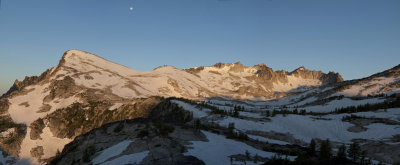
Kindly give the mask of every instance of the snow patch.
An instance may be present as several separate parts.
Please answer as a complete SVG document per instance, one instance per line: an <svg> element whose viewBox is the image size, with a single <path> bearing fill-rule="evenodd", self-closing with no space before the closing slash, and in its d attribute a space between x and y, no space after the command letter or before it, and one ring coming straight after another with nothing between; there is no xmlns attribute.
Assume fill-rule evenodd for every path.
<svg viewBox="0 0 400 165"><path fill-rule="evenodd" d="M127 155L124 155L115 159L102 163L100 164L103 165L107 165L130 164L138 164L148 155L149 151L145 151L141 152Z"/></svg>
<svg viewBox="0 0 400 165"><path fill-rule="evenodd" d="M339 115L328 115L323 117L327 118L331 118L331 120L318 120L311 118L313 116L289 115L283 117L282 115L278 115L272 118L271 117L272 122L257 122L234 118L230 117L226 117L225 119L218 121L221 126L227 127L231 123L235 123L235 128L244 131L252 130L259 131L263 131L267 132L272 131L283 133L289 133L297 139L303 140L305 142L309 142L312 138L329 139L333 141L340 142L350 143L352 139L356 138L365 139L381 140L387 138L389 138L398 133L400 130L397 125L386 125L377 123L369 125L367 131L357 133L346 131L350 127L354 125L347 122L342 122L341 117L346 114L341 114Z"/></svg>
<svg viewBox="0 0 400 165"><path fill-rule="evenodd" d="M122 103L116 103L110 107L109 110L114 110L122 106L124 104Z"/></svg>
<svg viewBox="0 0 400 165"><path fill-rule="evenodd" d="M367 104L367 103L370 104L380 103L385 101L385 99L377 98L368 99L358 100L354 100L347 98L342 98L344 99L337 100L333 100L328 103L324 105L309 106L304 108L308 112L312 111L313 112L331 112L335 110L337 108L339 108L351 106L355 106Z"/></svg>
<svg viewBox="0 0 400 165"><path fill-rule="evenodd" d="M207 112L208 112L212 111L206 108L201 110L197 108L193 105L180 101L176 100L171 100L171 102L177 104L184 109L193 113L193 117L198 118L200 118L208 116Z"/></svg>
<svg viewBox="0 0 400 165"><path fill-rule="evenodd" d="M0 137L3 138L3 137L7 137L11 134L15 132L15 128L11 128L7 129L7 130L0 133Z"/></svg>
<svg viewBox="0 0 400 165"><path fill-rule="evenodd" d="M230 164L230 160L229 156L237 154L243 154L247 151L253 156L257 154L262 157L271 157L275 155L275 153L267 152L260 150L254 148L244 143L238 142L231 139L226 139L224 136L204 131L202 131L206 136L208 140L207 142L201 141L192 141L192 144L187 147L192 147L183 155L191 155L196 157L205 162L205 164Z"/></svg>
<svg viewBox="0 0 400 165"><path fill-rule="evenodd" d="M30 134L31 130L28 126L26 135L21 144L21 150L19 156L22 159L26 159L30 161L30 162L34 164L38 164L37 160L33 158L32 157L30 153L31 149L36 147L38 146L42 146L44 151L44 156L43 154L42 159L44 159L52 157L56 155L57 151L57 150L61 152L65 145L72 141L74 139L70 139L66 138L62 139L55 137L54 136L51 132L49 127L45 127L43 130L43 133L39 136L43 139L31 140L30 138Z"/></svg>
<svg viewBox="0 0 400 165"><path fill-rule="evenodd" d="M288 81L287 83L278 82L280 83L273 83L273 91L282 92L284 92L301 87L314 86L320 85L323 83L319 80L309 79L305 79L291 75L289 75L288 77L287 75Z"/></svg>
<svg viewBox="0 0 400 165"><path fill-rule="evenodd" d="M271 139L260 136L254 135L248 135L249 138L261 141L266 142L273 144L285 145L290 144L290 143L283 141Z"/></svg>
<svg viewBox="0 0 400 165"><path fill-rule="evenodd" d="M24 95L19 95L9 99L10 105L8 112L15 123L24 123L28 125L40 117L44 117L48 113L39 113L35 112L38 111L43 104L43 100L45 96L46 96L51 92L45 90L49 85L50 84L47 84L43 85L35 85L31 87L36 89ZM30 105L28 106L19 106L20 104L26 102Z"/></svg>
<svg viewBox="0 0 400 165"><path fill-rule="evenodd" d="M96 157L92 160L93 165L94 164L98 164L102 163L106 161L110 158L118 155L122 153L133 141L131 140L125 140L115 145L104 150Z"/></svg>
<svg viewBox="0 0 400 165"><path fill-rule="evenodd" d="M0 164L4 164L4 165L8 164L7 161L10 161L15 160L10 156L8 156L4 157L3 155L3 151L0 150Z"/></svg>

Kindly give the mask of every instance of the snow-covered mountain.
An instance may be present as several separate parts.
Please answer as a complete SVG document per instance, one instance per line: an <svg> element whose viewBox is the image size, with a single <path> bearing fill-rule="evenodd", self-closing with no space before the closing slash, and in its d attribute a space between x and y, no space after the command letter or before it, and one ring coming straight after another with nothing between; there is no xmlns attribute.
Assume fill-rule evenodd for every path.
<svg viewBox="0 0 400 165"><path fill-rule="evenodd" d="M205 123L210 122L226 128L230 123L234 123L238 131L249 133L250 137L266 138L273 137L270 141L279 140L280 144L306 144L312 138L329 138L339 143L349 143L352 139L363 138L378 141L399 134L398 126L399 118L398 109L390 109L386 112L380 112L375 114L394 121L389 125L382 124L374 125L357 125L353 127L350 123L343 125L342 114L334 115L333 111L343 107L382 103L392 100L400 90L400 65L388 70L363 79L344 81L338 73L331 72L311 71L301 67L291 72L283 71L275 71L263 64L248 67L239 63L219 64L212 66L181 69L170 66L162 66L148 72L139 72L89 53L77 50L70 50L65 53L57 66L48 70L39 76L27 77L22 81L16 81L7 93L0 98L0 149L17 159L25 160L31 163L41 163L50 162L69 142L76 143L73 138L82 136L97 128L103 128L104 124L131 119L152 117L152 113L160 103L177 105ZM215 107L225 113L233 109L237 105L244 107L239 114L243 118L217 117L208 106ZM273 116L265 116L266 111L281 110L293 111L297 109L310 113L305 116L292 113L289 117ZM166 103L164 98L169 97L184 98L205 105L204 109L178 100L173 100ZM316 120L311 113L324 113L331 121ZM221 139L216 135L205 132L208 138ZM350 127L360 130L369 129L370 131L349 132ZM204 138L194 134L187 141ZM271 135L271 131L277 133L284 133L280 139L278 135ZM377 135L374 131L382 129L387 131ZM327 132L326 126L338 128ZM11 157L4 156L10 162L14 162ZM390 160L395 160L399 157L391 157ZM312 132L304 131L312 128ZM191 153L196 153L195 148ZM66 150L63 154L68 154Z"/></svg>
<svg viewBox="0 0 400 165"><path fill-rule="evenodd" d="M270 68L262 64L251 67L244 66L239 63L229 64L225 64L219 63L210 67L200 67L181 70L171 66L162 66L147 72L139 72L123 66L114 63L92 54L76 50L72 50L65 53L59 65L48 72L50 76L49 80L62 80L69 75L74 81L76 85L96 89L104 90L108 88L111 94L124 98L136 98L152 96L171 96L191 98L196 98L220 96L241 99L249 99L260 98L264 100L275 97L275 92L285 92L300 87L311 86L344 81L339 74L331 73L325 74L320 71L310 71L302 67L292 72L280 71L275 72Z"/></svg>

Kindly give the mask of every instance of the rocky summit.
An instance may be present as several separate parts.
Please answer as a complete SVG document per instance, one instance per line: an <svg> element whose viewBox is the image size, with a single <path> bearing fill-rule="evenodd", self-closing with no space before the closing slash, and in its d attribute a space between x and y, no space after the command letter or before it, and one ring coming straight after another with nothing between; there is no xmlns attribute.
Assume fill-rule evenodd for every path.
<svg viewBox="0 0 400 165"><path fill-rule="evenodd" d="M395 163L400 161L400 149L400 65L365 78L344 81L339 73L309 70L302 66L292 72L281 70L275 71L264 64L245 66L240 63L218 63L212 66L202 66L193 68L179 69L172 66L161 66L151 71L139 72L84 51L71 50L64 53L58 65L47 70L39 76L27 77L22 81L17 80L7 93L0 97L0 164L172 164L272 164L282 161L294 163L301 161L323 164L353 164L371 162ZM343 146L348 149L343 152L349 156L341 157ZM331 150L325 151L327 144Z"/></svg>

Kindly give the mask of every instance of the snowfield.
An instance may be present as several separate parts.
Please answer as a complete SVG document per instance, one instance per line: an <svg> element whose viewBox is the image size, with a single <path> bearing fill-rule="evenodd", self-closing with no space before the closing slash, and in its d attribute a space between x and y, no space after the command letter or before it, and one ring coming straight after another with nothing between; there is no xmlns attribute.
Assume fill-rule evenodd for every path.
<svg viewBox="0 0 400 165"><path fill-rule="evenodd" d="M3 151L0 150L0 164L8 165L7 164L6 162L8 161L12 161L13 159L13 158L9 156L5 157L3 155Z"/></svg>
<svg viewBox="0 0 400 165"><path fill-rule="evenodd" d="M206 164L230 164L230 158L229 156L237 154L243 154L243 156L247 150L253 157L256 154L262 157L267 157L269 158L277 154L271 152L267 152L260 150L254 148L244 143L239 142L234 140L225 138L224 136L212 133L205 131L201 131L207 136L208 142L198 141L192 141L192 144L187 147L192 147L184 155L191 155L196 157L203 161ZM251 163L253 162L247 162L247 164Z"/></svg>
<svg viewBox="0 0 400 165"><path fill-rule="evenodd" d="M364 139L381 140L392 137L392 136L400 133L400 127L396 125L386 125L378 123L373 124L366 126L369 129L366 131L357 133L346 131L350 127L354 125L347 122L341 122L341 115L323 116L327 118L332 118L332 120L320 120L312 119L311 116L289 115L285 117L281 115L277 115L276 117L273 117L271 122L257 122L240 119L229 117L224 118L223 120L217 121L221 126L228 127L229 123L235 123L235 128L244 131L249 131L253 130L258 131L266 131L264 132L273 131L283 133L288 133L292 135L297 139L303 140L305 142L309 142L313 138L325 139L329 139L333 141L346 143L350 143L352 139L357 138Z"/></svg>
<svg viewBox="0 0 400 165"><path fill-rule="evenodd" d="M261 136L252 135L248 135L249 138L257 140L264 142L267 142L273 144L285 145L290 144L290 143L278 140L266 138Z"/></svg>
<svg viewBox="0 0 400 165"><path fill-rule="evenodd" d="M288 91L292 89L295 89L299 87L316 86L321 85L322 83L321 81L317 80L309 79L305 79L301 78L291 75L287 77L288 79L288 83L273 83L273 90L279 92L284 92Z"/></svg>
<svg viewBox="0 0 400 165"><path fill-rule="evenodd" d="M238 115L252 118L265 118L265 117L258 113L248 112L242 112L244 111L238 113L240 114Z"/></svg>
<svg viewBox="0 0 400 165"><path fill-rule="evenodd" d="M32 140L29 137L31 129L28 126L27 131L27 135L22 142L21 147L21 151L19 156L21 159L25 159L30 160L31 163L35 164L39 164L36 159L33 159L30 152L32 148L34 148L38 146L42 146L44 155L43 154L42 159L49 158L55 156L57 152L57 150L61 152L65 145L72 141L74 139L67 139L69 138L62 139L55 137L54 136L51 132L49 127L45 127L42 134L40 135L42 139Z"/></svg>
<svg viewBox="0 0 400 165"><path fill-rule="evenodd" d="M101 163L101 165L111 165L128 164L138 164L148 155L149 151L145 151L141 152L127 155L124 155L115 159Z"/></svg>
<svg viewBox="0 0 400 165"><path fill-rule="evenodd" d="M124 141L123 141L102 151L99 155L92 160L92 162L94 165L99 164L104 162L107 164L105 161L106 161L111 158L115 156L119 155L134 141L130 140L126 140Z"/></svg>
<svg viewBox="0 0 400 165"><path fill-rule="evenodd" d="M32 86L27 90L31 90L27 94L23 95L16 96L10 99L9 98L10 106L8 111L13 121L14 121L18 123L24 123L28 125L39 118L39 117L43 117L49 113L39 113L35 112L38 111L43 104L43 100L45 96L49 95L50 91L46 91L46 89L49 85L50 84L45 84L43 85L36 85Z"/></svg>
<svg viewBox="0 0 400 165"><path fill-rule="evenodd" d="M343 122L341 118L352 114L367 117L388 118L396 121L400 121L400 108L392 108L385 111L381 110L373 112L363 112L344 114L333 114L322 116L322 118L329 120L315 119L319 116L303 115L288 115L285 117L282 115L277 115L274 117L269 117L272 121L255 121L236 118L228 116L221 119L217 119L210 117L208 119L224 127L228 127L229 123L235 123L235 128L244 131L259 131L268 132L272 131L282 133L289 133L295 138L303 141L307 143L313 138L326 139L333 141L345 143L350 143L352 139L356 139L385 140L392 137L392 136L400 133L400 127L397 125L389 125L378 123L373 123L364 127L368 129L363 132L349 132L348 129L354 125L348 122ZM381 102L384 100L378 98L363 100L353 100L345 98L343 99L330 102L331 108L334 108L338 103L335 104L335 101L345 105L356 105L371 102ZM193 112L195 117L204 117L208 114L204 110L200 111L199 108L181 101L172 100L172 102L177 103L186 110ZM240 111L239 114L242 116L261 119L266 117L259 113L247 112ZM273 139L263 139L263 137L258 137L251 135L249 137L253 136L253 139L257 139L261 141L269 141L272 143L281 144L286 144L286 142L271 141ZM330 112L330 110L320 110L324 107L311 106L316 109L314 112ZM344 104L345 101L348 104Z"/></svg>
<svg viewBox="0 0 400 165"><path fill-rule="evenodd" d="M179 104L177 105L188 111L193 112L193 117L198 118L200 118L208 116L208 113L206 113L211 111L212 110L205 108L201 110L200 110L193 105L180 101L176 100L171 100L172 103Z"/></svg>
<svg viewBox="0 0 400 165"><path fill-rule="evenodd" d="M398 82L400 80L398 74L397 77L379 77L375 78L372 80L365 83L353 85L351 87L340 92L338 93L341 94L342 94L346 96L352 96L363 95L361 96L374 95L379 94L383 92L388 92L386 91L381 91L385 88L384 87L390 84ZM399 90L396 88L389 90L389 92Z"/></svg>
<svg viewBox="0 0 400 165"><path fill-rule="evenodd" d="M376 98L359 100L353 100L348 98L344 98L340 100L333 100L324 105L310 106L303 108L308 112L331 112L335 110L336 108L340 108L344 107L353 106L363 105L369 103L369 104L380 103L385 101L385 99Z"/></svg>

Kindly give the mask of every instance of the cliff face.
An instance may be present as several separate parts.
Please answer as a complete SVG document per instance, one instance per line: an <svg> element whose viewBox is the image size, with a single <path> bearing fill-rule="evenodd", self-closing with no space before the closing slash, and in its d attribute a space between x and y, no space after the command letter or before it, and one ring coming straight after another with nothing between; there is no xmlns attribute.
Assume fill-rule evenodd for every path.
<svg viewBox="0 0 400 165"><path fill-rule="evenodd" d="M338 73L330 72L326 74L321 71L311 71L302 67L300 67L289 74L289 75L293 75L297 77L300 77L306 79L317 79L321 81L323 85L324 84L335 83L344 81L340 74Z"/></svg>
<svg viewBox="0 0 400 165"><path fill-rule="evenodd" d="M343 80L339 73L330 72L326 74L321 71L314 71L308 70L303 67L298 68L292 72L288 72L283 70L275 71L272 68L268 67L264 64L259 64L251 67L242 65L239 61L236 63L218 63L212 66L206 67L203 66L194 68L185 69L183 70L198 77L202 80L208 80L208 83L216 82L225 87L232 86L233 91L226 91L232 97L238 96L239 99L247 99L239 96L252 96L255 98L260 98L269 99L282 96L282 92L288 92L291 90L301 87L314 87L320 85L342 82Z"/></svg>

